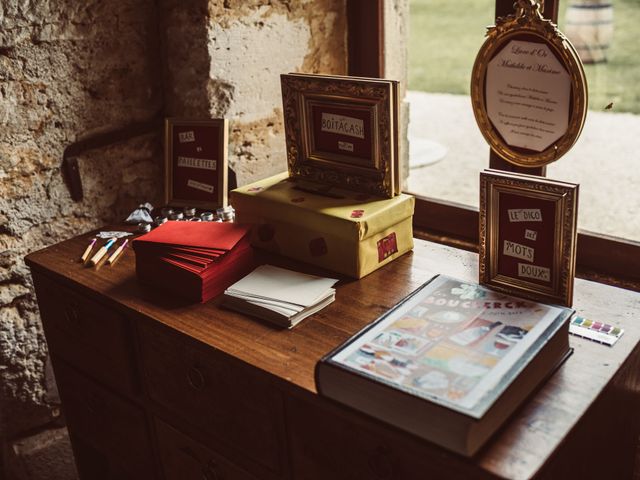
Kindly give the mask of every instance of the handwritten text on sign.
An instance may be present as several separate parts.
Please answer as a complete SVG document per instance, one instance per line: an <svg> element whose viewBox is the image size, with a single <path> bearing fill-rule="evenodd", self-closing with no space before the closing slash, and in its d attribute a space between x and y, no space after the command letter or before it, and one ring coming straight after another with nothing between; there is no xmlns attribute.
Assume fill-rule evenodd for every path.
<svg viewBox="0 0 640 480"><path fill-rule="evenodd" d="M338 141L338 146L339 150L347 151L349 152L353 152L354 150L354 144L350 142Z"/></svg>
<svg viewBox="0 0 640 480"><path fill-rule="evenodd" d="M346 116L323 112L322 115L322 120L321 131L338 134L364 139L364 122L363 120Z"/></svg>
<svg viewBox="0 0 640 480"><path fill-rule="evenodd" d="M525 260L532 262L534 261L534 249L530 247L506 240L504 242L503 254L509 256Z"/></svg>
<svg viewBox="0 0 640 480"><path fill-rule="evenodd" d="M518 276L521 277L550 282L550 269L545 267L538 266L520 263L518 263Z"/></svg>
<svg viewBox="0 0 640 480"><path fill-rule="evenodd" d="M542 222L542 214L540 209L508 209L509 222Z"/></svg>
<svg viewBox="0 0 640 480"><path fill-rule="evenodd" d="M486 87L486 99L487 113L492 123L507 143L512 146L524 148L539 152L543 151L564 135L568 128L571 93L571 76L545 43L512 40L494 56L487 66Z"/></svg>
<svg viewBox="0 0 640 480"><path fill-rule="evenodd" d="M213 193L214 191L214 186L200 182L190 179L189 179L187 183L188 187L203 191L209 193Z"/></svg>

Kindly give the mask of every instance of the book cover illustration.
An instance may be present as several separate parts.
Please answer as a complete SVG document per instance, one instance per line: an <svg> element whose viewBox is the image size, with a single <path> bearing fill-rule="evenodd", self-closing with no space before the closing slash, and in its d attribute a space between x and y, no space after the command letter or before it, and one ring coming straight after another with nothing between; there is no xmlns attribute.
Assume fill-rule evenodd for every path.
<svg viewBox="0 0 640 480"><path fill-rule="evenodd" d="M520 299L489 290L478 285L465 283L443 276L439 276L394 309L383 319L331 357L331 361L381 380L394 387L478 417L484 412L517 374L523 360L529 359L533 344L545 341L549 329L554 329L554 321L565 309Z"/></svg>

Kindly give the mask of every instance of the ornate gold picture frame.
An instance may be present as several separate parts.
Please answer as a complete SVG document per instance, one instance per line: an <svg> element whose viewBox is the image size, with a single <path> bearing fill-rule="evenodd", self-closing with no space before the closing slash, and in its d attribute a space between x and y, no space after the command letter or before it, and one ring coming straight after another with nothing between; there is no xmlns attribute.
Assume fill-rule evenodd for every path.
<svg viewBox="0 0 640 480"><path fill-rule="evenodd" d="M290 176L296 180L306 184L318 185L317 191L328 193L332 187L390 198L400 193L400 174L398 164L398 151L397 130L398 126L397 81L349 77L295 74L283 74L281 79L288 167Z"/></svg>
<svg viewBox="0 0 640 480"><path fill-rule="evenodd" d="M173 206L189 206L214 210L227 205L228 175L228 121L224 119L195 120L189 119L166 118L165 123L165 204Z"/></svg>
<svg viewBox="0 0 640 480"><path fill-rule="evenodd" d="M485 170L480 175L479 283L504 292L538 301L568 306L572 304L576 257L578 185L528 175L507 173L494 170Z"/></svg>
<svg viewBox="0 0 640 480"><path fill-rule="evenodd" d="M473 67L471 83L471 95L474 114L480 130L494 152L510 163L526 167L540 167L557 160L573 146L582 131L587 111L587 89L584 71L577 52L569 41L550 20L544 19L540 11L540 5L534 0L517 0L515 14L497 19L496 25L488 27L486 39L477 56ZM540 78L548 78L548 87L539 87ZM523 75L528 75L529 81L523 81Z"/></svg>

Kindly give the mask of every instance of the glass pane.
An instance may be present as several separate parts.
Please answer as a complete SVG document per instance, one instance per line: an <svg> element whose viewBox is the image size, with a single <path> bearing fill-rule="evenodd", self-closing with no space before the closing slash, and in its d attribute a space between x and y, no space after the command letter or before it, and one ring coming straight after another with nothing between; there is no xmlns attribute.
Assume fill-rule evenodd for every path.
<svg viewBox="0 0 640 480"><path fill-rule="evenodd" d="M478 172L488 166L489 148L478 130L473 114L469 95L471 71L476 54L484 40L485 27L493 23L495 6L495 0L410 0L409 59L409 85L410 119L409 130L410 152L410 172L408 180L408 190L414 193L470 205L478 206Z"/></svg>
<svg viewBox="0 0 640 480"><path fill-rule="evenodd" d="M640 0L570 0L561 2L559 19L561 30L568 34L576 28L587 41L587 47L581 50L583 61L590 54L596 63L585 65L589 89L589 111L583 132L573 149L559 161L548 166L547 177L580 184L579 228L640 241L640 168L638 164L640 145L640 47L635 29L640 23ZM493 24L495 0L410 0L409 80L410 123L409 127L410 157L409 191L421 195L478 206L478 172L487 167L489 148L480 133L474 119L469 98L469 80L475 56L484 39L484 26ZM578 46L577 34L572 33L573 41Z"/></svg>
<svg viewBox="0 0 640 480"><path fill-rule="evenodd" d="M561 3L559 25L578 50L585 64L589 90L589 110L583 132L573 149L559 161L550 165L547 170L547 176L580 184L579 226L583 229L640 241L640 85L640 46L636 29L640 22L640 0L572 0Z"/></svg>

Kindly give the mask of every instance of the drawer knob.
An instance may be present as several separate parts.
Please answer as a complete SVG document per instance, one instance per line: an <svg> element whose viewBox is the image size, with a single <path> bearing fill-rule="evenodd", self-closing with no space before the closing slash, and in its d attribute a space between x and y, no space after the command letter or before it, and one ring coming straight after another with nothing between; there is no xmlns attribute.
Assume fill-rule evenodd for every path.
<svg viewBox="0 0 640 480"><path fill-rule="evenodd" d="M390 457L388 450L382 447L381 447L369 456L368 462L368 466L374 478L381 480L391 480L394 476L394 472L393 463Z"/></svg>
<svg viewBox="0 0 640 480"><path fill-rule="evenodd" d="M218 467L215 461L212 459L206 464L202 466L202 480L223 480L223 476L219 473ZM185 446L179 449L181 452L189 457L193 460L200 464L200 461L197 454L189 446Z"/></svg>
<svg viewBox="0 0 640 480"><path fill-rule="evenodd" d="M206 385L205 377L201 369L197 367L193 366L187 371L187 379L190 386L195 390L203 390Z"/></svg>
<svg viewBox="0 0 640 480"><path fill-rule="evenodd" d="M215 461L211 460L203 467L202 474L202 480L223 480L223 478L219 471L218 467Z"/></svg>

